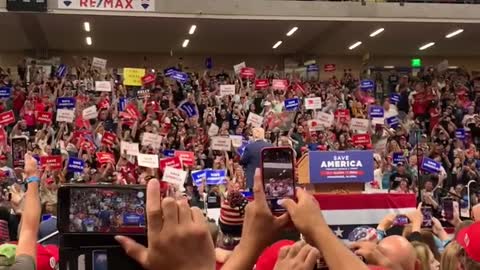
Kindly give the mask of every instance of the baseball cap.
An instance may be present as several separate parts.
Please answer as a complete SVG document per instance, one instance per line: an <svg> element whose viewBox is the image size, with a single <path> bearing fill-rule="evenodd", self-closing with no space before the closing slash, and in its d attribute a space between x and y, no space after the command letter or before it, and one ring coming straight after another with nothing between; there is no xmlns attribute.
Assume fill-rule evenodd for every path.
<svg viewBox="0 0 480 270"><path fill-rule="evenodd" d="M295 242L290 240L280 240L265 249L262 253L257 260L255 268L255 270L273 270L276 262L277 261L279 252L282 247L289 246L290 246L296 243Z"/></svg>
<svg viewBox="0 0 480 270"><path fill-rule="evenodd" d="M456 240L464 249L469 258L475 261L480 263L480 222L476 222L471 225L461 230L458 234Z"/></svg>

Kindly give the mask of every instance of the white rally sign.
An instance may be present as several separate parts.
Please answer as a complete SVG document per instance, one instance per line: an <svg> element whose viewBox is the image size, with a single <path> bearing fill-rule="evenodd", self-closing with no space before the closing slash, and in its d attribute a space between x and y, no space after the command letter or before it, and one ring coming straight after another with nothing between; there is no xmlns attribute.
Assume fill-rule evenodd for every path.
<svg viewBox="0 0 480 270"><path fill-rule="evenodd" d="M254 127L261 127L263 123L264 118L263 117L252 112L250 112L248 117L247 120L247 124L251 124Z"/></svg>
<svg viewBox="0 0 480 270"><path fill-rule="evenodd" d="M315 97L313 98L305 98L305 108L308 109L321 109L322 107L321 102L321 98L319 97Z"/></svg>
<svg viewBox="0 0 480 270"><path fill-rule="evenodd" d="M226 151L230 151L231 147L231 141L229 137L223 137L217 136L211 138L211 147L213 150Z"/></svg>
<svg viewBox="0 0 480 270"><path fill-rule="evenodd" d="M350 127L352 130L356 130L362 132L367 132L369 128L370 124L368 119L352 118L351 120Z"/></svg>
<svg viewBox="0 0 480 270"><path fill-rule="evenodd" d="M158 155L146 154L138 154L137 158L138 160L138 165L143 167L152 168L159 168L159 160Z"/></svg>
<svg viewBox="0 0 480 270"><path fill-rule="evenodd" d="M223 96L221 97L228 95L235 95L235 85L233 84L229 84L231 85L220 85L220 96Z"/></svg>
<svg viewBox="0 0 480 270"><path fill-rule="evenodd" d="M107 61L108 60L100 58L94 57L93 56L92 64L92 68L102 70L106 69Z"/></svg>
<svg viewBox="0 0 480 270"><path fill-rule="evenodd" d="M179 186L177 187L182 187L184 183L188 173L182 170L171 167L166 167L163 176L162 180L168 183L169 183Z"/></svg>
<svg viewBox="0 0 480 270"><path fill-rule="evenodd" d="M243 136L239 135L231 135L228 137L230 137L232 144L233 147L240 147L242 144L243 140Z"/></svg>
<svg viewBox="0 0 480 270"><path fill-rule="evenodd" d="M57 110L56 121L59 122L65 122L72 123L75 117L75 112L74 110L64 109L59 109Z"/></svg>
<svg viewBox="0 0 480 270"><path fill-rule="evenodd" d="M138 156L139 152L139 144L137 143L132 143L124 141L121 141L121 154L127 153L125 154L129 155Z"/></svg>
<svg viewBox="0 0 480 270"><path fill-rule="evenodd" d="M235 74L239 74L241 70L241 69L246 67L246 63L245 62L241 62L243 63L240 63L236 65L233 66Z"/></svg>
<svg viewBox="0 0 480 270"><path fill-rule="evenodd" d="M58 0L58 8L61 9L91 10L96 10L119 11L126 12L130 11L145 12L151 12L155 11L155 0Z"/></svg>
<svg viewBox="0 0 480 270"><path fill-rule="evenodd" d="M82 113L83 119L87 120L92 119L94 119L98 117L98 114L97 107L94 105L84 109Z"/></svg>
<svg viewBox="0 0 480 270"><path fill-rule="evenodd" d="M142 142L142 146L150 146L156 149L159 149L163 138L160 135L152 133L145 132L144 134L143 132Z"/></svg>
<svg viewBox="0 0 480 270"><path fill-rule="evenodd" d="M323 112L318 112L316 115L316 117L318 121L319 124L324 126L325 127L329 127L333 124L334 120L334 115Z"/></svg>
<svg viewBox="0 0 480 270"><path fill-rule="evenodd" d="M212 137L217 135L219 131L219 127L215 124L212 123L209 129L208 130L208 134L211 138Z"/></svg>
<svg viewBox="0 0 480 270"><path fill-rule="evenodd" d="M96 91L111 92L112 90L111 82L109 81L95 81L95 89Z"/></svg>

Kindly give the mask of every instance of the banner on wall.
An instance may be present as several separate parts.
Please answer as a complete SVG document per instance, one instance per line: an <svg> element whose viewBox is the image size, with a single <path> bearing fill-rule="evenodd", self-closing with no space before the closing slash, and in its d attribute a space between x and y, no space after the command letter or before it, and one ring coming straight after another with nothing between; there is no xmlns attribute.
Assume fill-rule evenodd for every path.
<svg viewBox="0 0 480 270"><path fill-rule="evenodd" d="M310 183L336 183L359 182L369 182L374 179L373 170L374 172L373 155L373 151L331 151L327 152L321 151L315 151L309 152L309 163Z"/></svg>
<svg viewBox="0 0 480 270"><path fill-rule="evenodd" d="M94 10L120 11L152 12L155 11L155 1L151 0L106 0L102 1L74 0L58 0L58 8L61 9Z"/></svg>

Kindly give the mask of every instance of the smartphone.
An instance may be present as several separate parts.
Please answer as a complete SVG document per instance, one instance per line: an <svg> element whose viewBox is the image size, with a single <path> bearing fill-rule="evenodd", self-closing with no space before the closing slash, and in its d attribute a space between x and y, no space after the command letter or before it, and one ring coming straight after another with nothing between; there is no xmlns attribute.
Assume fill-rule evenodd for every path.
<svg viewBox="0 0 480 270"><path fill-rule="evenodd" d="M92 270L108 270L108 260L107 251L105 250L93 250L92 253Z"/></svg>
<svg viewBox="0 0 480 270"><path fill-rule="evenodd" d="M273 147L271 148L264 148L261 152L261 158L262 164L261 166L264 189L266 196L267 202L272 212L277 213L285 212L286 210L278 204L278 199L289 198L295 198L295 193L294 152L292 148L288 147Z"/></svg>
<svg viewBox="0 0 480 270"><path fill-rule="evenodd" d="M432 217L433 215L431 206L423 206L422 205L421 210L423 217L422 229L423 228L431 228L433 224L432 221Z"/></svg>
<svg viewBox="0 0 480 270"><path fill-rule="evenodd" d="M396 226L404 226L410 223L410 222L407 216L405 215L397 215L394 220L394 221L393 225Z"/></svg>
<svg viewBox="0 0 480 270"><path fill-rule="evenodd" d="M452 220L454 217L454 212L453 199L451 198L444 198L442 202L443 214L444 218L448 220Z"/></svg>
<svg viewBox="0 0 480 270"><path fill-rule="evenodd" d="M27 152L27 139L25 138L13 138L12 141L12 154L13 166L14 168L18 167L22 167L26 164L25 163L24 157Z"/></svg>
<svg viewBox="0 0 480 270"><path fill-rule="evenodd" d="M120 233L124 234L141 235L146 234L146 217L145 213L146 199L146 193L145 186L133 185L126 186L112 185L105 186L101 185L64 185L59 188L58 193L58 222L57 226L60 233L73 234L77 233L86 234L116 234Z"/></svg>

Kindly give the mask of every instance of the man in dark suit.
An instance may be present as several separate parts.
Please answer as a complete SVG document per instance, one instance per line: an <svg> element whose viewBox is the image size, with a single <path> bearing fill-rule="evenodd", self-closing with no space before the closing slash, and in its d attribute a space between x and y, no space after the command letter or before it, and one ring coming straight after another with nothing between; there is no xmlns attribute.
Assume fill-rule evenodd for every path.
<svg viewBox="0 0 480 270"><path fill-rule="evenodd" d="M255 170L261 166L261 149L268 147L273 147L273 145L265 141L264 137L265 133L263 128L254 128L252 132L254 141L246 146L241 158L240 163L244 168L246 172L247 188L252 189L253 187L254 178Z"/></svg>

